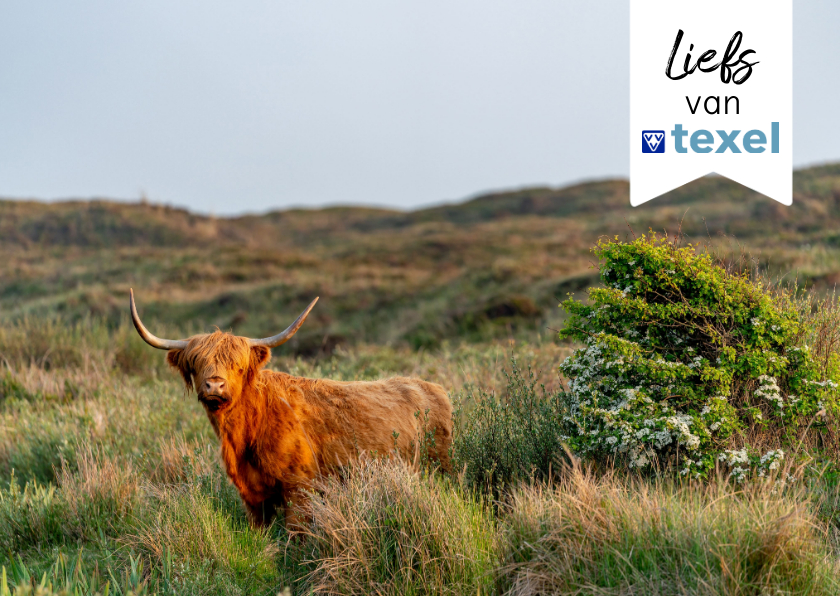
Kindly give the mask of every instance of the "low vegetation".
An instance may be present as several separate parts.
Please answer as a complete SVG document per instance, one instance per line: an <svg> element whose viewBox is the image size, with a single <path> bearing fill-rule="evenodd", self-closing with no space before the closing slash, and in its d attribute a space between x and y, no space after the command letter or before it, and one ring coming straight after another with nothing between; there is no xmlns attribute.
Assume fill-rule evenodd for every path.
<svg viewBox="0 0 840 596"><path fill-rule="evenodd" d="M493 195L465 204L406 214L374 210L303 211L217 221L154 205L70 204L49 208L34 204L3 202L0 278L0 594L386 594L727 594L840 594L840 476L835 431L840 345L840 314L830 288L840 247L824 224L840 206L840 172L831 166L797 173L795 208L778 212L746 191L714 178L677 192L643 216L670 225L712 190L727 198L700 203L712 231L740 232L759 259L740 260L740 247L709 234L705 251L659 236L632 237L638 211L620 211L627 187L612 182ZM320 484L309 505L312 525L291 536L280 525L254 530L219 462L218 442L201 408L157 352L146 348L123 316L128 285L150 292L142 306L156 332L170 337L206 329L212 324L255 336L285 328L287 314L319 293L325 306L303 340L276 351L270 367L306 376L352 381L412 374L446 386L456 405L452 476L416 463L371 457ZM782 230L771 244L731 209ZM683 227L694 237L706 234L701 215L686 215ZM776 272L800 269L799 284L770 284ZM586 252L603 232L622 233L625 240L602 240L592 257ZM594 195L616 210L592 209Z"/></svg>
<svg viewBox="0 0 840 596"><path fill-rule="evenodd" d="M839 588L837 554L827 543L824 524L810 509L811 498L804 489L779 492L767 480L742 489L720 479L707 485L621 479L612 474L596 475L576 469L555 487L525 486L513 491L505 521L506 564L505 585L511 594L626 594L732 595L753 594L835 594Z"/></svg>
<svg viewBox="0 0 840 596"><path fill-rule="evenodd" d="M787 208L723 178L704 178L639 207L630 207L626 180L588 182L564 188L536 188L484 195L463 203L408 212L347 207L316 210L296 210L220 219L161 205L99 201L48 204L0 199L0 322L61 317L62 323L94 319L116 328L124 318L129 287L134 287L143 319L151 329L165 330L169 337L211 329L215 325L252 338L277 333L317 295L322 300L287 348L307 357L328 356L338 345L406 345L416 349L438 349L444 342L553 339L565 316L556 305L570 292L579 292L599 282L592 270L589 250L599 237L680 228L689 240L711 244L720 254L739 254L743 247L776 274L794 274L806 286L830 290L840 278L840 166L834 164L794 172L794 203Z"/></svg>
<svg viewBox="0 0 840 596"><path fill-rule="evenodd" d="M297 373L357 380L409 372L455 387L459 409L455 453L459 473L449 478L408 463L369 459L342 478L324 481L310 506L314 523L305 534L290 538L279 525L261 531L250 528L235 490L224 476L215 439L198 403L186 396L177 378L150 359L141 375L124 373L118 364L94 352L106 344L101 326L77 328L78 350L93 351L46 370L21 359L7 362L0 400L0 449L4 487L0 492L0 541L9 589L78 593L159 594L275 594L287 588L296 594L462 594L619 593L632 589L647 593L722 594L768 593L830 594L839 589L835 535L840 535L836 474L816 470L783 491L772 482L738 484L712 473L707 486L593 470L568 458L558 438L567 401L555 366L574 351L553 343L464 345L435 353L371 347L339 351L326 360L280 359L274 364ZM80 388L73 393L63 390L69 378Z"/></svg>
<svg viewBox="0 0 840 596"><path fill-rule="evenodd" d="M562 422L568 411L564 399L565 393L560 387L550 390L540 382L530 364L527 372L522 370L514 357L509 370L505 372L507 382L503 391L490 391L480 388L469 388L456 398L455 423L453 431L453 466L461 473L460 480L465 486L501 498L507 489L527 481L551 481L569 463L562 431Z"/></svg>
<svg viewBox="0 0 840 596"><path fill-rule="evenodd" d="M821 450L835 455L838 447L826 429L834 427L840 408L840 355L836 351L840 307L834 298L822 302L815 314L811 298L799 294L796 287L768 287L767 281L717 262L712 256L656 234L629 242L601 241L595 249L604 287L591 290L587 303L571 299L562 304L572 316L561 334L585 345L560 367L570 380L567 398L568 443L578 454L626 462L630 468L670 467L694 478L708 477L722 461L740 481L778 468L789 450L821 443Z"/></svg>

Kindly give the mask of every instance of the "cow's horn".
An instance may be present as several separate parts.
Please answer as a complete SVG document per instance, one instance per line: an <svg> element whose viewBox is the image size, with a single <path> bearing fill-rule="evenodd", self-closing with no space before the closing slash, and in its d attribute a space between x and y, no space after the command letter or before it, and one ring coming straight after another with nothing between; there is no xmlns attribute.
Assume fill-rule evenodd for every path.
<svg viewBox="0 0 840 596"><path fill-rule="evenodd" d="M130 289L130 309L133 323L139 334L144 341L153 347L160 349L164 349L168 350L175 349L185 349L189 343L185 340L171 340L158 338L147 330L141 321L138 315L134 299L133 289Z"/></svg>
<svg viewBox="0 0 840 596"><path fill-rule="evenodd" d="M274 348L288 341L298 330L302 325L310 312L320 298L316 297L292 324L285 330L279 334L271 337L260 339L250 339L249 341L251 346L261 346Z"/></svg>

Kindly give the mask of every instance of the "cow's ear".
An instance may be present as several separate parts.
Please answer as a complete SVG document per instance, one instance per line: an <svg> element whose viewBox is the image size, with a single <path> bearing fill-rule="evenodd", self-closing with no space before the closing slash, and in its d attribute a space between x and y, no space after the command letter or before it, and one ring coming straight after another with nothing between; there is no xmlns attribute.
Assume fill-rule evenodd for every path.
<svg viewBox="0 0 840 596"><path fill-rule="evenodd" d="M255 346L251 348L251 366L254 371L258 370L266 364L271 357L271 353L270 349L264 346Z"/></svg>
<svg viewBox="0 0 840 596"><path fill-rule="evenodd" d="M192 373L185 364L183 358L184 350L177 349L175 350L169 350L166 358L169 365L178 370L181 374L188 389L192 389L193 385Z"/></svg>
<svg viewBox="0 0 840 596"><path fill-rule="evenodd" d="M179 350L168 350L166 358L167 362L171 367L176 368L180 368L180 363L183 350L177 349Z"/></svg>

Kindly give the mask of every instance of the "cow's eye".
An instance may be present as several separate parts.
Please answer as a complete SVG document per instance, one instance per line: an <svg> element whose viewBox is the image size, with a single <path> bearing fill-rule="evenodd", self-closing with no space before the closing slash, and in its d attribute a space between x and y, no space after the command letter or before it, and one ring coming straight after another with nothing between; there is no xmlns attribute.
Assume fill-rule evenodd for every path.
<svg viewBox="0 0 840 596"><path fill-rule="evenodd" d="M244 369L242 367L241 369L240 367L239 372L240 375L244 373Z"/></svg>

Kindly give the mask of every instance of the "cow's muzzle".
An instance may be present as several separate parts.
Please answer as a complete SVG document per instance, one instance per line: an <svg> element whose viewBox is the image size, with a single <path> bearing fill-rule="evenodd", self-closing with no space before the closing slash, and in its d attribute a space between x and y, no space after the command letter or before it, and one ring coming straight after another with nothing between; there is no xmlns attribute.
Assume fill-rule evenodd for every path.
<svg viewBox="0 0 840 596"><path fill-rule="evenodd" d="M226 405L229 401L227 394L227 385L224 378L217 376L213 376L205 380L200 386L198 392L198 398L210 411L216 411Z"/></svg>
<svg viewBox="0 0 840 596"><path fill-rule="evenodd" d="M225 407L230 402L229 398L215 394L207 394L201 393L198 395L198 399L209 411L215 412Z"/></svg>

